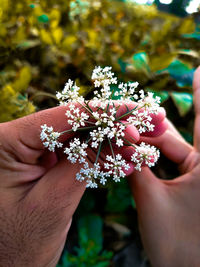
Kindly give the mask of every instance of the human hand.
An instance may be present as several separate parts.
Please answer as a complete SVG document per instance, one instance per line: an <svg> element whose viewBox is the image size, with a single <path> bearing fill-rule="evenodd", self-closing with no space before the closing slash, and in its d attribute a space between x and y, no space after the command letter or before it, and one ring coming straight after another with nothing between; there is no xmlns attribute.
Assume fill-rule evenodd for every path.
<svg viewBox="0 0 200 267"><path fill-rule="evenodd" d="M72 216L85 189L85 183L76 181L75 176L80 167L77 163L72 165L66 159L63 153L53 153L45 150L40 139L41 124L51 125L58 131L63 131L67 130L72 126L66 125L66 107L59 107L51 109L45 110L17 120L0 124L0 266L21 266L55 266L61 254L70 225ZM166 113L162 110L158 115L154 117L155 129L152 135L158 135L165 131L165 124L163 121ZM127 129L129 135L138 140L139 134L134 126ZM63 136L63 142L72 136Z"/></svg>
<svg viewBox="0 0 200 267"><path fill-rule="evenodd" d="M79 169L78 165L71 165L64 157L45 150L40 139L41 124L46 123L52 125L59 130L67 130L65 112L66 108L62 107L59 107L42 111L35 114L10 122L0 124L0 266L4 267L7 266L55 266L61 254L71 222L71 218L85 189L85 183L81 183L75 180L75 175Z"/></svg>
<svg viewBox="0 0 200 267"><path fill-rule="evenodd" d="M200 84L200 66L195 73L193 85L194 91L194 101L196 116L194 130L194 146L189 145L176 130L170 122L168 129L163 135L155 138L142 137L141 140L147 142L160 148L162 153L179 166L182 175L174 180L160 180L145 166L141 172L134 172L129 179L138 211L139 224L144 247L151 262L154 267L190 267L188 266L196 267L200 266L200 180Z"/></svg>

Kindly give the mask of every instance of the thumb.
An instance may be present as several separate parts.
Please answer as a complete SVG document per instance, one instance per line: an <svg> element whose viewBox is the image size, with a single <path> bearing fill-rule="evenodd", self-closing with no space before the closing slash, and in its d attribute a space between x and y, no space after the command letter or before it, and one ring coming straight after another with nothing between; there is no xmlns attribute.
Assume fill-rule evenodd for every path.
<svg viewBox="0 0 200 267"><path fill-rule="evenodd" d="M44 110L16 120L11 122L10 122L12 127L17 129L19 139L27 146L34 149L44 149L44 147L40 139L41 125L46 124L49 126L53 126L54 130L59 132L70 129L71 127L67 122L67 118L65 115L67 108L67 106L60 106L58 107L52 108Z"/></svg>
<svg viewBox="0 0 200 267"><path fill-rule="evenodd" d="M1 124L0 131L1 140L2 145L7 146L7 149L10 149L12 154L14 153L16 157L20 159L24 163L28 163L35 164L38 162L38 158L45 152L44 146L40 138L41 129L41 125L46 124L49 126L53 126L54 130L59 132L67 130L71 128L67 121L65 114L67 107L65 106L61 106L54 108L48 109L23 117L19 119L4 123ZM64 140L65 140L71 137L71 134L63 135Z"/></svg>
<svg viewBox="0 0 200 267"><path fill-rule="evenodd" d="M143 167L141 171L135 171L130 175L128 179L130 186L132 192L138 209L139 213L142 212L149 213L149 212L151 205L150 203L157 201L159 197L160 193L163 189L163 184L161 179L160 181L148 167Z"/></svg>

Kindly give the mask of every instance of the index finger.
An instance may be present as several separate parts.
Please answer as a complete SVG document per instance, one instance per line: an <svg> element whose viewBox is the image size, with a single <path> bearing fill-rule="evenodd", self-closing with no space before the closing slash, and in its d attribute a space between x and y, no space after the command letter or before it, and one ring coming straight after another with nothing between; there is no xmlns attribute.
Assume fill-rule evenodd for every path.
<svg viewBox="0 0 200 267"><path fill-rule="evenodd" d="M194 77L193 83L194 95L194 100L195 116L194 133L194 146L199 152L200 150L200 65L195 72Z"/></svg>
<svg viewBox="0 0 200 267"><path fill-rule="evenodd" d="M65 106L60 106L58 107L52 108L41 111L21 118L14 121L13 121L6 123L8 127L5 126L9 132L8 135L11 139L14 138L19 140L26 146L32 149L39 150L44 149L43 143L40 139L41 127L41 125L46 124L53 127L55 132L56 131L60 132L62 131L70 129L71 127L67 122L67 118L65 114L67 107Z"/></svg>

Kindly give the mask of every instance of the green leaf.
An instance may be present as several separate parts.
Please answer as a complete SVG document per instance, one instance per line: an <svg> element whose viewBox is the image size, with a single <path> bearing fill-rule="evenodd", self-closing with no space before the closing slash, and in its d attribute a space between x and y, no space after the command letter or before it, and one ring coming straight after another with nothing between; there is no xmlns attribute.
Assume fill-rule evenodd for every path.
<svg viewBox="0 0 200 267"><path fill-rule="evenodd" d="M48 23L49 21L49 17L45 14L41 14L43 15L38 16L37 20L38 18L38 22L43 23Z"/></svg>
<svg viewBox="0 0 200 267"><path fill-rule="evenodd" d="M15 91L21 92L27 89L28 86L32 78L31 70L29 66L24 66L19 72L17 79L14 81L12 85Z"/></svg>
<svg viewBox="0 0 200 267"><path fill-rule="evenodd" d="M103 223L101 217L96 215L86 215L88 216L81 217L78 224L80 230L79 233L79 239L81 244L83 245L88 242L88 240L92 241L94 242L94 246L98 246L98 248L99 252L102 248L103 237L102 236L102 231Z"/></svg>
<svg viewBox="0 0 200 267"><path fill-rule="evenodd" d="M126 72L127 63L123 61L123 60L119 58L118 61L119 64L121 69L121 72L124 73Z"/></svg>
<svg viewBox="0 0 200 267"><path fill-rule="evenodd" d="M151 71L155 72L166 68L175 60L177 53L167 53L167 54L156 56L155 55L151 58L150 59L150 67Z"/></svg>
<svg viewBox="0 0 200 267"><path fill-rule="evenodd" d="M185 34L181 35L185 38L189 38L193 39L200 40L200 32L193 32L195 33Z"/></svg>
<svg viewBox="0 0 200 267"><path fill-rule="evenodd" d="M175 60L164 70L168 70L171 76L172 75L178 74L180 75L185 73L186 72L191 70L190 66L189 66L185 63L184 62L177 59Z"/></svg>
<svg viewBox="0 0 200 267"><path fill-rule="evenodd" d="M30 4L29 7L34 8L35 8L35 5L34 4Z"/></svg>
<svg viewBox="0 0 200 267"><path fill-rule="evenodd" d="M138 70L144 70L142 71L148 72L150 71L149 67L149 63L148 54L147 56L146 52L141 52L134 54L132 58L134 68Z"/></svg>
<svg viewBox="0 0 200 267"><path fill-rule="evenodd" d="M24 50L32 48L37 46L40 45L41 41L40 43L40 40L36 39L37 40L24 40L24 41L19 43L17 46L17 48L23 49Z"/></svg>
<svg viewBox="0 0 200 267"><path fill-rule="evenodd" d="M131 204L134 209L136 208L136 204L134 198L132 196L131 200Z"/></svg>
<svg viewBox="0 0 200 267"><path fill-rule="evenodd" d="M96 195L94 194L92 194L92 192L88 190L87 189L83 196L81 200L77 209L77 212L79 215L81 217L88 214L89 213L91 213L95 206L96 202Z"/></svg>
<svg viewBox="0 0 200 267"><path fill-rule="evenodd" d="M122 179L120 183L121 184L114 183L109 185L109 191L107 195L107 199L106 208L105 206L106 211L115 212L124 212L127 208L131 206L131 193L126 180L124 178L124 180Z"/></svg>
<svg viewBox="0 0 200 267"><path fill-rule="evenodd" d="M193 77L194 71L194 69L191 69L191 67L189 65L182 61L176 59L165 69L164 70L168 71L171 77L175 79L177 83L178 86L181 87L188 86L192 86Z"/></svg>
<svg viewBox="0 0 200 267"><path fill-rule="evenodd" d="M180 130L179 128L179 131L185 140L192 145L193 143L193 135L187 131L185 130Z"/></svg>
<svg viewBox="0 0 200 267"><path fill-rule="evenodd" d="M191 108L193 103L193 98L192 94L187 93L183 93L174 92L170 93L170 94L172 98L174 103L178 110L180 115L183 116L185 116Z"/></svg>
<svg viewBox="0 0 200 267"><path fill-rule="evenodd" d="M110 266L110 261L103 261L105 262L100 262L95 265L95 267L106 267Z"/></svg>

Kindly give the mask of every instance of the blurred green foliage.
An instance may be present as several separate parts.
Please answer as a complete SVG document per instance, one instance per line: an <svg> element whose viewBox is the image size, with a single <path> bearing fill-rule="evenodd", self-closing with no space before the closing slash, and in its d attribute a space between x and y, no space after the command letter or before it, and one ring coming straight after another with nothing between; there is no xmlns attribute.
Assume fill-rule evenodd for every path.
<svg viewBox="0 0 200 267"><path fill-rule="evenodd" d="M103 226L103 222L101 217L96 215L87 215L80 218L78 222L78 233L79 243L80 247L74 247L75 255L71 254L66 251L62 258L62 263L56 267L94 267L106 267L110 266L110 261L114 253L103 250L103 241L102 236Z"/></svg>
<svg viewBox="0 0 200 267"><path fill-rule="evenodd" d="M62 88L68 78L75 80L81 87L81 93L90 97L92 89L90 78L92 69L97 65L106 66L112 66L115 73L122 81L138 81L141 87L160 96L169 116L175 123L183 135L188 141L192 141L191 125L192 90L192 82L194 70L200 63L199 55L200 47L200 29L192 16L183 19L159 12L154 6L144 6L117 1L105 0L59 0L55 1L39 0L32 1L18 0L0 0L0 122L11 120L33 112L37 110L54 106L58 103L54 99L49 97ZM103 240L102 219L123 223L127 226L131 222L125 213L134 205L128 186L125 181L120 184L113 185L108 189L99 189L104 202L97 203L98 194L88 191L81 204L85 211L90 206L90 214L95 212L99 216L83 218L79 223L78 234L78 245L73 254L65 253L60 266L109 266L111 254L103 251ZM96 228L98 240L88 232L91 227ZM90 224L95 221L95 226Z"/></svg>
<svg viewBox="0 0 200 267"><path fill-rule="evenodd" d="M192 17L182 19L158 12L154 6L143 6L135 4L116 2L106 0L100 1L83 0L75 1L58 0L57 2L44 0L40 1L28 2L24 0L9 1L5 0L0 0L0 84L1 88L0 95L0 101L6 105L6 109L2 106L0 121L8 120L34 111L34 107L25 97L22 103L19 94L27 93L39 108L44 108L56 104L47 100L46 96L34 98L34 94L51 93L61 89L67 78L77 79L82 85L82 93L87 94L91 89L90 74L95 65L111 65L118 76L122 80L138 80L143 88L159 92L165 90L165 94L175 91L191 93L191 87L194 68L199 64L199 43L194 41L200 38L200 34ZM12 87L16 82L21 85ZM179 115L186 115L182 111ZM9 87L11 91L4 89ZM183 99L177 105L181 105Z"/></svg>

